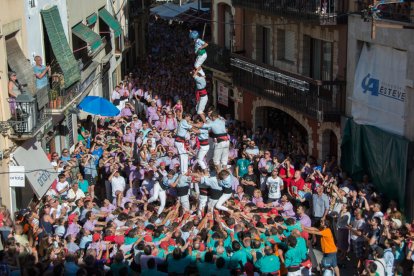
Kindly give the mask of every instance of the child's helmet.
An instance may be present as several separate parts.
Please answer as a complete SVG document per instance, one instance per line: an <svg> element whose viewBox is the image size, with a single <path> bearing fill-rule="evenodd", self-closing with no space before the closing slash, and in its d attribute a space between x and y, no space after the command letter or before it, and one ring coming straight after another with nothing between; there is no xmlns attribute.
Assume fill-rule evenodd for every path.
<svg viewBox="0 0 414 276"><path fill-rule="evenodd" d="M191 31L189 36L190 36L191 39L196 39L200 36L199 35L198 31Z"/></svg>

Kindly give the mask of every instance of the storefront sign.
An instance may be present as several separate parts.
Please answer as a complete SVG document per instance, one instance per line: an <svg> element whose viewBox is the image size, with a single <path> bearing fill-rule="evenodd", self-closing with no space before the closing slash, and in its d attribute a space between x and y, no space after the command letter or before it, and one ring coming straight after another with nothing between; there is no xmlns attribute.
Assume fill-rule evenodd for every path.
<svg viewBox="0 0 414 276"><path fill-rule="evenodd" d="M25 167L23 166L9 166L9 186L12 187L25 187Z"/></svg>
<svg viewBox="0 0 414 276"><path fill-rule="evenodd" d="M221 82L217 82L217 90L218 104L220 104L224 106L228 107L228 88Z"/></svg>
<svg viewBox="0 0 414 276"><path fill-rule="evenodd" d="M387 131L400 135L404 135L405 117L405 102L407 97L406 90L407 52L388 47L372 44L368 47L365 43L355 72L355 77L354 88L352 98L352 114L354 121L358 124L375 126Z"/></svg>

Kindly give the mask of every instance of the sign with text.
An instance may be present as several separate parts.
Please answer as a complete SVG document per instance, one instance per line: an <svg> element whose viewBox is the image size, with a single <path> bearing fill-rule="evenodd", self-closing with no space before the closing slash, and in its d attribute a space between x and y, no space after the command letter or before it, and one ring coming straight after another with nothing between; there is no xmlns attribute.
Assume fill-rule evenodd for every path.
<svg viewBox="0 0 414 276"><path fill-rule="evenodd" d="M224 106L228 107L228 88L221 82L217 82L217 98L218 104L220 104Z"/></svg>
<svg viewBox="0 0 414 276"><path fill-rule="evenodd" d="M35 142L33 139L28 141L21 146L17 148L13 154L13 157L17 164L21 166L24 166L27 173L25 175L34 192L40 200L50 187L57 176L51 164L39 142Z"/></svg>
<svg viewBox="0 0 414 276"><path fill-rule="evenodd" d="M386 131L400 135L404 135L405 117L405 103L407 98L406 87L407 52L388 47L381 46L373 44L370 45L364 44L355 73L355 79L352 100L352 115L355 122L359 124L375 126Z"/></svg>
<svg viewBox="0 0 414 276"><path fill-rule="evenodd" d="M12 187L25 187L25 167L23 166L9 166L9 186Z"/></svg>

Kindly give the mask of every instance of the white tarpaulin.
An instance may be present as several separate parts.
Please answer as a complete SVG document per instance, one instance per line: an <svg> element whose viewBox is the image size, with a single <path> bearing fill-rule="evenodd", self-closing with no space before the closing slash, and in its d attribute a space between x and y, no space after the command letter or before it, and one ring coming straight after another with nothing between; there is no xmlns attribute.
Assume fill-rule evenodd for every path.
<svg viewBox="0 0 414 276"><path fill-rule="evenodd" d="M352 98L352 115L356 123L375 126L386 131L400 135L404 134L405 116L406 84L407 52L387 47L372 44L368 46L364 44L355 73L355 80Z"/></svg>
<svg viewBox="0 0 414 276"><path fill-rule="evenodd" d="M34 142L33 140L29 140L21 146L17 148L13 154L13 158L17 164L24 167L26 171L26 177L32 188L34 193L40 198L45 194L55 180L57 176L50 162L41 146L39 142Z"/></svg>

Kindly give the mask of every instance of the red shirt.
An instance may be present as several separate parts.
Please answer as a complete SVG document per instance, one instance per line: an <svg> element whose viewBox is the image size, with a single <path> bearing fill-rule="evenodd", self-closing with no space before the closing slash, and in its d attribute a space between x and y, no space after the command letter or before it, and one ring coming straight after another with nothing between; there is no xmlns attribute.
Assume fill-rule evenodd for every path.
<svg viewBox="0 0 414 276"><path fill-rule="evenodd" d="M297 191L303 191L303 190L305 183L303 179L301 178L297 179L299 180L292 179L291 184L291 188L295 186L297 189ZM293 188L292 191L290 192L293 192Z"/></svg>

